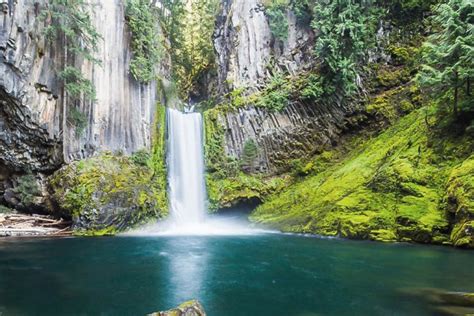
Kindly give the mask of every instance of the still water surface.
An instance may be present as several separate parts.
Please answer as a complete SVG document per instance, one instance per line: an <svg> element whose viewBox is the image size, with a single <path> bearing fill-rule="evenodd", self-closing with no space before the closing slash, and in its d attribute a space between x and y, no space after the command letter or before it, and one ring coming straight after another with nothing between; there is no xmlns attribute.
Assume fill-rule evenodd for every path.
<svg viewBox="0 0 474 316"><path fill-rule="evenodd" d="M250 236L172 236L148 237L81 238L30 240L0 240L0 315L144 315L154 311L167 309L195 297L202 302L209 315L308 315L432 315L428 305L420 299L403 296L399 290L405 288L432 287L450 290L474 291L474 252L441 247L349 241L278 234L263 234Z"/></svg>

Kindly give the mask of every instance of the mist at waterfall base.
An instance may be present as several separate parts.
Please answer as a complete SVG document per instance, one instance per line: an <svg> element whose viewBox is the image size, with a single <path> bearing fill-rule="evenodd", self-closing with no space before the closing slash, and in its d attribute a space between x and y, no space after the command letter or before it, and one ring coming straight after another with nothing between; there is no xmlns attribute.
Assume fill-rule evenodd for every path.
<svg viewBox="0 0 474 316"><path fill-rule="evenodd" d="M200 113L190 111L182 112L178 110L169 108L167 112L167 126L168 136L167 145L168 193L170 216L166 221L143 227L126 234L129 235L147 236L174 235L245 235L263 233L267 231L250 227L248 222L240 216L230 216L208 215L206 204L207 200L205 181L205 174L203 144L203 126L202 117Z"/></svg>

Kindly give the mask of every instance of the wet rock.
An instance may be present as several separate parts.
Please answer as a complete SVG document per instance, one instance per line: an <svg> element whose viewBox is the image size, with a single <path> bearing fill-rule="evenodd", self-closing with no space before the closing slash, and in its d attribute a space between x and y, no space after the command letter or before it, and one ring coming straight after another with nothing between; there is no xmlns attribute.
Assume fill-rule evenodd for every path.
<svg viewBox="0 0 474 316"><path fill-rule="evenodd" d="M171 310L149 314L148 316L206 316L204 309L200 303L196 300L192 300L179 305L178 307Z"/></svg>
<svg viewBox="0 0 474 316"><path fill-rule="evenodd" d="M474 314L474 293L449 291L433 288L407 288L399 290L403 295L418 297L426 302L436 314L447 315L470 315Z"/></svg>

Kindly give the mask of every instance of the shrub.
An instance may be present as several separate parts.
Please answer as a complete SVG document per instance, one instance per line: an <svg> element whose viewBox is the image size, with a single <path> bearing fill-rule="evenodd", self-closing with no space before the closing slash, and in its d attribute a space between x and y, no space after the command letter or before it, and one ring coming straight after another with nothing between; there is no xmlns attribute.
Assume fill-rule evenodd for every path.
<svg viewBox="0 0 474 316"><path fill-rule="evenodd" d="M20 200L23 205L26 206L33 204L35 196L41 195L41 191L35 178L32 174L27 174L18 178L18 184L16 188L15 186L14 192L19 195Z"/></svg>

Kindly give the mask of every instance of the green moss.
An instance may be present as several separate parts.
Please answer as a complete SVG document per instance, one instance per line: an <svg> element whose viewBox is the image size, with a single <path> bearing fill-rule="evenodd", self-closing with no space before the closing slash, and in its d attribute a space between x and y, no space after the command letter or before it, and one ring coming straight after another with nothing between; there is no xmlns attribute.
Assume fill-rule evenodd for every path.
<svg viewBox="0 0 474 316"><path fill-rule="evenodd" d="M230 207L241 201L247 201L255 199L263 201L267 195L280 191L288 183L289 179L288 177L277 177L273 178L265 177L262 175L251 175L240 172L233 177L219 178L211 174L207 176L208 193L211 210L216 210L222 208Z"/></svg>
<svg viewBox="0 0 474 316"><path fill-rule="evenodd" d="M458 180L464 179L460 194L463 198L461 204L473 201L464 190L471 188L466 182L472 182L472 174L469 159L452 172L452 168L466 159L461 148L470 142L464 138L452 139L428 129L425 119L426 108L416 110L376 137L362 142L354 140L355 147L348 153L336 148L330 153L331 160L325 164L323 168L287 188L277 195L272 195L250 216L253 221L286 231L312 233L351 238L387 241L397 240L423 242L447 243L451 224L442 201L446 181L451 172L453 186L452 193L459 189ZM466 244L465 236L461 234L460 242ZM458 231L467 231L465 226ZM458 148L455 155L452 148ZM317 156L314 162L322 159Z"/></svg>
<svg viewBox="0 0 474 316"><path fill-rule="evenodd" d="M452 170L449 176L445 200L447 201L448 209L454 216L456 223L451 234L451 242L455 245L461 247L474 247L474 155L471 155L468 159L454 168Z"/></svg>

